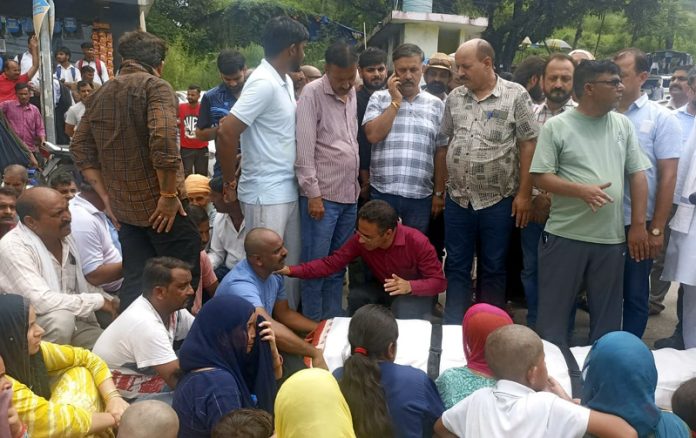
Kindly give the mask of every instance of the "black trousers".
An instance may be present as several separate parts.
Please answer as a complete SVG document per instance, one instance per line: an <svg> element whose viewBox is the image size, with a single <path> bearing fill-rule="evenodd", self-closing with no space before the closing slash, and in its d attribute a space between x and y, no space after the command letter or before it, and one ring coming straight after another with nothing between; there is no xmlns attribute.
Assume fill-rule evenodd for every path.
<svg viewBox="0 0 696 438"><path fill-rule="evenodd" d="M200 277L200 256L201 246L200 237L197 227L186 217L177 215L172 228L169 232L157 233L151 226L143 227L122 223L119 232L119 239L122 247L124 280L119 294L121 313L142 293L142 275L146 261L152 257L167 256L177 258L189 263L193 267L191 285L195 290L198 285Z"/></svg>
<svg viewBox="0 0 696 438"><path fill-rule="evenodd" d="M424 296L407 295L391 296L384 291L383 285L375 280L373 280L350 289L348 299L349 315L352 316L361 307L368 304L378 304L391 308L396 319L422 319L429 320L431 316L432 301L432 297Z"/></svg>
<svg viewBox="0 0 696 438"><path fill-rule="evenodd" d="M191 149L182 147L180 151L186 177L192 173L201 174L199 175L208 176L208 167L209 151L208 147L197 149Z"/></svg>

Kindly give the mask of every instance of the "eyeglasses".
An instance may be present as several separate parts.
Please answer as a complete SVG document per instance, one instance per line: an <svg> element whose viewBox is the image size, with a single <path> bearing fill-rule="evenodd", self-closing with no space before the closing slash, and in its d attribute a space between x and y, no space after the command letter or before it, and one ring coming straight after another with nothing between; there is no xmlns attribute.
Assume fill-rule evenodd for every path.
<svg viewBox="0 0 696 438"><path fill-rule="evenodd" d="M674 76L670 78L671 83L672 82L683 82L687 81L688 78L685 76Z"/></svg>
<svg viewBox="0 0 696 438"><path fill-rule="evenodd" d="M362 233L358 230L355 230L356 234L357 234L365 241L372 241L379 238L383 236L385 234L381 234L376 236L368 236Z"/></svg>
<svg viewBox="0 0 696 438"><path fill-rule="evenodd" d="M612 80L600 80L590 81L587 83L601 83L617 88L622 84L622 80L620 79L614 79Z"/></svg>

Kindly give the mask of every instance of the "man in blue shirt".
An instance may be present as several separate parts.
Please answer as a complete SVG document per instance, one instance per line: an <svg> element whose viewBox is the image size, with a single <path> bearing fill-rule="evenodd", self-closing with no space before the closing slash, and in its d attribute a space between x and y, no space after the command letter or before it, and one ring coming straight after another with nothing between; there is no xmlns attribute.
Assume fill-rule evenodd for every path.
<svg viewBox="0 0 696 438"><path fill-rule="evenodd" d="M227 116L241 94L244 84L246 70L245 59L243 55L237 51L230 49L225 49L218 54L217 65L222 81L219 85L207 91L201 99L200 111L197 122L196 139L204 141L212 141L216 139L218 127L221 119Z"/></svg>
<svg viewBox="0 0 696 438"><path fill-rule="evenodd" d="M641 87L648 77L650 65L645 53L637 49L625 49L617 54L614 60L621 70L621 76L624 90L618 109L628 117L634 126L641 148L652 164L652 168L645 171L648 182L648 198L646 224L649 235L650 253L648 258L642 260L626 257L624 273L623 329L641 338L647 325L649 309L650 274L654 258L663 250L664 234L670 215L676 180L678 162L681 151L681 129L678 120L666 108L648 99L647 94L641 94ZM627 229L631 222L630 190L627 183L624 195L624 219Z"/></svg>
<svg viewBox="0 0 696 438"><path fill-rule="evenodd" d="M248 233L244 242L246 258L238 263L233 270L228 273L218 287L216 295L234 295L245 299L255 306L258 313L271 322L279 351L311 358L314 367L327 368L321 351L294 333L299 332L305 334L314 330L318 324L289 307L285 291L283 277L275 272L283 268L288 252L281 237L272 230L264 228L255 228Z"/></svg>

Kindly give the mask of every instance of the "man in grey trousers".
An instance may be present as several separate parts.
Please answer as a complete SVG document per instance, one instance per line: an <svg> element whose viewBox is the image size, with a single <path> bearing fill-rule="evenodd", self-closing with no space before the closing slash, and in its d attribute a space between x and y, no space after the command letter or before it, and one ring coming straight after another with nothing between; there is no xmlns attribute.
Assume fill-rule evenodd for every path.
<svg viewBox="0 0 696 438"><path fill-rule="evenodd" d="M574 76L574 91L580 105L547 121L541 131L530 170L536 186L552 194L552 204L549 218L539 244L539 292L537 330L541 337L558 345L567 345L569 318L578 293L585 284L590 308L590 343L609 332L621 329L622 315L623 277L627 240L630 256L639 262L649 256L648 236L646 227L647 181L643 171L651 165L641 150L630 120L614 110L624 90L618 66L611 61L585 61L576 68ZM632 218L627 238L624 230L622 198L625 174L630 185Z"/></svg>

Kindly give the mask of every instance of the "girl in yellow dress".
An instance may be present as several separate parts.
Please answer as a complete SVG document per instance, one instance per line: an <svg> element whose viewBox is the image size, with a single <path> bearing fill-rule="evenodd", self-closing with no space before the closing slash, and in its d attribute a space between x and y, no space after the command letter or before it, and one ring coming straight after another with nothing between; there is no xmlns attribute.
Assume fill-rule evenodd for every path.
<svg viewBox="0 0 696 438"><path fill-rule="evenodd" d="M113 436L112 428L118 425L121 416L128 406L116 389L106 362L87 350L67 345L59 345L40 341L44 331L37 323L34 309L22 296L10 294L0 294L0 355L4 360L7 376L11 382L13 391L12 404L16 410L30 437L73 438L91 436Z"/></svg>

